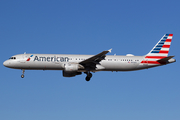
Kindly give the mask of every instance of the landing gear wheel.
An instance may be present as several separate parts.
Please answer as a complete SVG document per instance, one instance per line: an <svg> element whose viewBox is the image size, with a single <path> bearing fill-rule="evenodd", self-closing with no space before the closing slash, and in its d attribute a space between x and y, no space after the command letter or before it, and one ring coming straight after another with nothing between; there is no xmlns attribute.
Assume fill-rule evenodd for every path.
<svg viewBox="0 0 180 120"><path fill-rule="evenodd" d="M86 79L85 77L86 81L90 81L91 77L92 77L92 73L88 72L85 74L87 74Z"/></svg>
<svg viewBox="0 0 180 120"><path fill-rule="evenodd" d="M90 81L90 78L88 77L86 77L86 81Z"/></svg>
<svg viewBox="0 0 180 120"><path fill-rule="evenodd" d="M22 72L21 78L24 78L24 75L25 69L23 69Z"/></svg>
<svg viewBox="0 0 180 120"><path fill-rule="evenodd" d="M22 73L21 78L24 78L24 75Z"/></svg>

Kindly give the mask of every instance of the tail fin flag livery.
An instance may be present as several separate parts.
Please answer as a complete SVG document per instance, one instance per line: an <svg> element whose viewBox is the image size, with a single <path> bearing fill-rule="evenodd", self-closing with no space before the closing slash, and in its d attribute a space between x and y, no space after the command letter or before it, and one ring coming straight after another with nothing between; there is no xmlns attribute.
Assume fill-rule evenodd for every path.
<svg viewBox="0 0 180 120"><path fill-rule="evenodd" d="M21 69L22 73L21 77L24 78L24 74L25 70L62 70L62 73L63 77L73 77L77 75L82 75L80 74L85 73L87 75L85 79L88 81L90 80L92 76L92 72L105 71L132 71L145 69L164 65L172 63L177 61L176 60L172 58L175 56L168 56L169 51L173 35L174 34L165 34L153 48L149 53L144 56L135 56L131 54L128 54L124 56L122 55L106 55L111 52L112 49L103 51L98 54L94 55L83 55L61 54L20 54L12 56L9 60L7 60L2 64L6 67L16 69Z"/></svg>
<svg viewBox="0 0 180 120"><path fill-rule="evenodd" d="M164 59L169 57L167 57L169 52L169 51L173 35L174 34L165 34L160 40L149 53L145 56L145 61L144 59L141 63L157 64L161 64L165 62L161 62L168 59Z"/></svg>
<svg viewBox="0 0 180 120"><path fill-rule="evenodd" d="M171 43L173 35L174 34L165 34L160 40L154 47L147 55L148 56L158 56L167 57L168 55L169 50Z"/></svg>

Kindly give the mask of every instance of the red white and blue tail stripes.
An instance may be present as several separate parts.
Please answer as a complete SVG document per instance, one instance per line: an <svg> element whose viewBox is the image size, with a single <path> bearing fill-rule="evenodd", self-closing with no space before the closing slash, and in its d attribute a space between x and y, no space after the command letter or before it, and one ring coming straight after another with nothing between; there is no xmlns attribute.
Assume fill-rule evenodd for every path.
<svg viewBox="0 0 180 120"><path fill-rule="evenodd" d="M144 59L141 63L156 64L161 64L157 61L159 60L167 57L169 52L170 47L173 35L174 34L165 34L160 40L149 53L145 56L145 61Z"/></svg>

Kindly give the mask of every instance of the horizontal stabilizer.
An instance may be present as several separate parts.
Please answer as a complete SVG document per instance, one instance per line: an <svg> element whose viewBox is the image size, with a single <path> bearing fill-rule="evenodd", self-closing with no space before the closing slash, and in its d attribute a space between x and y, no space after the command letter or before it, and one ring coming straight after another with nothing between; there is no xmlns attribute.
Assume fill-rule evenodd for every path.
<svg viewBox="0 0 180 120"><path fill-rule="evenodd" d="M158 62L162 64L167 64L168 63L168 59L169 60L175 56L168 56L170 57L166 57L161 59L156 62Z"/></svg>

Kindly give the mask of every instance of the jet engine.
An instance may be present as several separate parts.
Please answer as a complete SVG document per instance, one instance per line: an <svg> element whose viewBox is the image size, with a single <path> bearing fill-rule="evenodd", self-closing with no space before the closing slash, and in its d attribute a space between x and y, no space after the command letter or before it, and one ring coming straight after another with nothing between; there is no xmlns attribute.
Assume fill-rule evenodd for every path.
<svg viewBox="0 0 180 120"><path fill-rule="evenodd" d="M72 72L68 72L63 70L63 77L73 77L77 75L81 75L83 73L81 72L76 72L78 71Z"/></svg>
<svg viewBox="0 0 180 120"><path fill-rule="evenodd" d="M79 64L75 63L69 63L64 65L63 76L66 77L73 77L77 75L81 75L82 73L83 72L78 72L78 70L83 68L84 67Z"/></svg>
<svg viewBox="0 0 180 120"><path fill-rule="evenodd" d="M69 72L78 71L78 68L79 64L67 63L69 64L65 64L64 67L64 71Z"/></svg>

